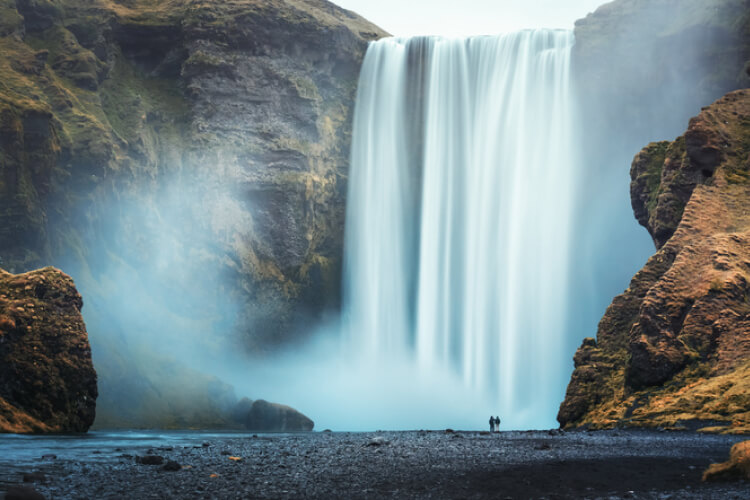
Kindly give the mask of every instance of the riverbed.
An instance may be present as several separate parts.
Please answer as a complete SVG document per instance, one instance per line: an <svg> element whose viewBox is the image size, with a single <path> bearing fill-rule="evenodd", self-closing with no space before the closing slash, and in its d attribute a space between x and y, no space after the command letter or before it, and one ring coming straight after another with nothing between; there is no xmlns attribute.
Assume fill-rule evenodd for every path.
<svg viewBox="0 0 750 500"><path fill-rule="evenodd" d="M96 432L74 436L0 436L0 493L26 486L49 498L218 498L550 498L746 499L750 487L749 483L701 484L701 473L710 463L727 459L729 448L743 437L704 435L686 432L627 431L581 432L542 431L490 433L443 430L399 432L267 434L208 432Z"/></svg>

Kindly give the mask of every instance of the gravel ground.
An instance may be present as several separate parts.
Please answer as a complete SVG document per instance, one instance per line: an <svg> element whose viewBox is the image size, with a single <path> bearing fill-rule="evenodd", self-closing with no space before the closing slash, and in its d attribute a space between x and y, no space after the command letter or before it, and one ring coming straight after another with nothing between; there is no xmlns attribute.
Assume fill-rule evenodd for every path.
<svg viewBox="0 0 750 500"><path fill-rule="evenodd" d="M138 437L111 435L88 438L35 438L24 440L0 437L0 491L12 492L19 487L32 487L46 498L140 498L422 498L547 498L750 499L750 482L703 485L700 480L703 470L712 462L726 460L731 445L744 438L693 434L637 431L582 432L564 433L558 431L506 432L491 435L478 432L416 431L408 432L278 434L274 435L183 433L156 433ZM160 459L141 459L147 456L161 456L163 463L154 465L139 464Z"/></svg>

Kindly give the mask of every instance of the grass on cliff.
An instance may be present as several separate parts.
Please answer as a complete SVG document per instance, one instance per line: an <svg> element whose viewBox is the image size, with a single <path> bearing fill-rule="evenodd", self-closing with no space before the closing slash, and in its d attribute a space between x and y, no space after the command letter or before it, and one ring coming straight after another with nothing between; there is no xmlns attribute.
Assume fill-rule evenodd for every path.
<svg viewBox="0 0 750 500"><path fill-rule="evenodd" d="M12 0L0 0L0 36L6 36L15 32L21 27L23 20L22 16L20 15L15 7L15 2Z"/></svg>
<svg viewBox="0 0 750 500"><path fill-rule="evenodd" d="M662 172L667 155L667 151L670 143L666 141L653 143L648 145L646 149L649 160L645 171L638 176L644 180L648 196L648 200L646 206L648 213L651 214L656 207L658 200L658 196L660 192Z"/></svg>
<svg viewBox="0 0 750 500"><path fill-rule="evenodd" d="M179 140L182 131L189 120L190 106L177 85L177 81L173 79L147 76L120 54L109 77L102 84L100 90L102 109L106 118L118 136L129 143L137 139L140 131L148 121L159 122L159 134L165 139Z"/></svg>

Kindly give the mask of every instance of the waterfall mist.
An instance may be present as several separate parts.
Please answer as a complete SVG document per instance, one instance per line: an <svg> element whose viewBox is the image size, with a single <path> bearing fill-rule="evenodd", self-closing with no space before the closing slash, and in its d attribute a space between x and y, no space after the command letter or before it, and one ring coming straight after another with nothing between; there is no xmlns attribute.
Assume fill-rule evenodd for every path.
<svg viewBox="0 0 750 500"><path fill-rule="evenodd" d="M504 429L555 428L555 416L570 374L566 366L572 354L565 346L571 234L577 172L574 101L570 85L570 55L574 39L571 30L530 30L498 36L459 38L421 37L371 42L362 68L355 111L345 239L343 307L341 322L334 322L306 347L296 346L282 359L253 368L252 378L272 381L274 396L302 409L313 408L317 427L354 430L421 428L482 428L490 414L502 416Z"/></svg>
<svg viewBox="0 0 750 500"><path fill-rule="evenodd" d="M83 314L91 341L93 360L99 376L99 392L96 427L127 427L218 426L227 424L227 416L237 398L230 381L241 374L247 359L237 354L241 340L235 332L240 312L233 273L232 236L253 225L239 205L237 196L219 170L212 176L201 175L193 169L168 172L150 184L139 184L136 189L121 188L119 196L101 195L81 200L77 214L80 241L69 245L80 252L62 256L57 265L72 275L84 299Z"/></svg>

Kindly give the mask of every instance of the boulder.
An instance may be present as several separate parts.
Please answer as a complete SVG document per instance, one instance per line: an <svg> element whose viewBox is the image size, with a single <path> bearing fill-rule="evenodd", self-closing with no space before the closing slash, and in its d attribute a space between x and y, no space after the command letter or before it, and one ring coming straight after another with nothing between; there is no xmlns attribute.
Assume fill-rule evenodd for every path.
<svg viewBox="0 0 750 500"><path fill-rule="evenodd" d="M153 455L149 454L144 456L136 456L135 462L142 465L160 465L164 464L164 457L157 455Z"/></svg>
<svg viewBox="0 0 750 500"><path fill-rule="evenodd" d="M740 480L750 480L750 439L736 444L731 448L729 461L722 463L710 465L703 475L703 480L708 482L717 481Z"/></svg>
<svg viewBox="0 0 750 500"><path fill-rule="evenodd" d="M247 416L252 408L253 402L252 400L246 397L239 400L231 411L231 419L237 423L244 424Z"/></svg>
<svg viewBox="0 0 750 500"><path fill-rule="evenodd" d="M70 277L55 268L47 268L15 276L0 269L0 432L25 433L50 432L86 432L94 421L97 392L97 376L92 363L91 351L81 311L83 301Z"/></svg>
<svg viewBox="0 0 750 500"><path fill-rule="evenodd" d="M312 431L314 427L314 422L309 418L293 408L288 406L275 403L271 403L261 399L254 401L243 423L248 430L263 432L281 432L304 431Z"/></svg>

